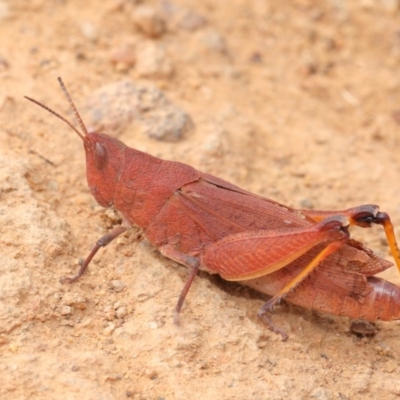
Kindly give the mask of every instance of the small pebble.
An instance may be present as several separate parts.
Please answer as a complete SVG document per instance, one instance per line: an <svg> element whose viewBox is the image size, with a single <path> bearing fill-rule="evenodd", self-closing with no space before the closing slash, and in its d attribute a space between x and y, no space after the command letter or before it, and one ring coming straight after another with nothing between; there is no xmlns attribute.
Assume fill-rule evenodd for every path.
<svg viewBox="0 0 400 400"><path fill-rule="evenodd" d="M384 364L382 368L383 371L387 373L391 373L395 372L398 367L397 362L394 360L390 360Z"/></svg>
<svg viewBox="0 0 400 400"><path fill-rule="evenodd" d="M299 201L299 204L302 209L303 208L308 209L312 209L314 208L314 204L312 200L308 198L304 198Z"/></svg>
<svg viewBox="0 0 400 400"><path fill-rule="evenodd" d="M391 348L385 343L379 343L375 348L375 349L379 355L391 358L393 357L393 353Z"/></svg>
<svg viewBox="0 0 400 400"><path fill-rule="evenodd" d="M127 69L134 65L136 61L136 57L135 46L130 43L122 43L117 47L112 50L110 56L110 61L121 69L122 64Z"/></svg>
<svg viewBox="0 0 400 400"><path fill-rule="evenodd" d="M117 326L113 323L109 323L107 327L104 330L104 334L109 335L111 335L115 329L116 327Z"/></svg>
<svg viewBox="0 0 400 400"><path fill-rule="evenodd" d="M114 310L116 310L121 307L125 305L124 303L120 301L116 301L113 305Z"/></svg>
<svg viewBox="0 0 400 400"><path fill-rule="evenodd" d="M201 28L206 25L207 21L205 17L195 12L188 10L180 14L177 23L177 27L188 31L195 31Z"/></svg>
<svg viewBox="0 0 400 400"><path fill-rule="evenodd" d="M108 376L107 376L105 380L107 381L114 382L120 380L124 379L122 378L124 377L120 374L112 374Z"/></svg>
<svg viewBox="0 0 400 400"><path fill-rule="evenodd" d="M109 208L104 211L105 216L114 224L120 224L122 220L121 217L121 216L118 211L112 208Z"/></svg>
<svg viewBox="0 0 400 400"><path fill-rule="evenodd" d="M209 30L202 35L201 38L203 44L207 49L218 53L225 54L227 51L225 40L219 32L215 30Z"/></svg>
<svg viewBox="0 0 400 400"><path fill-rule="evenodd" d="M98 37L98 31L96 26L88 22L83 22L80 27L82 35L87 39L91 41L96 41Z"/></svg>
<svg viewBox="0 0 400 400"><path fill-rule="evenodd" d="M106 306L104 309L104 317L107 321L111 321L114 320L115 316L115 312L113 308L110 306Z"/></svg>
<svg viewBox="0 0 400 400"><path fill-rule="evenodd" d="M155 9L151 7L145 6L136 7L132 15L133 22L142 33L151 38L156 38L162 35L165 31L165 24L163 19L159 12Z"/></svg>
<svg viewBox="0 0 400 400"><path fill-rule="evenodd" d="M0 72L4 71L10 67L9 63L7 59L1 56L0 57Z"/></svg>
<svg viewBox="0 0 400 400"><path fill-rule="evenodd" d="M70 316L72 314L73 308L69 306L62 306L61 309L61 315L64 316Z"/></svg>
<svg viewBox="0 0 400 400"><path fill-rule="evenodd" d="M111 282L111 286L114 291L117 292L121 292L125 289L125 285L122 281L118 280L112 280Z"/></svg>
<svg viewBox="0 0 400 400"><path fill-rule="evenodd" d="M63 295L62 302L66 305L74 308L75 309L84 310L87 308L86 299L82 296L76 293L70 292L68 292Z"/></svg>
<svg viewBox="0 0 400 400"><path fill-rule="evenodd" d="M145 372L145 376L152 380L156 379L158 375L157 371L148 369L146 369Z"/></svg>
<svg viewBox="0 0 400 400"><path fill-rule="evenodd" d="M140 78L152 78L163 79L171 77L173 73L173 68L171 63L168 58L164 49L159 44L150 42L151 43L144 43L138 48L137 53L137 59L135 69Z"/></svg>
<svg viewBox="0 0 400 400"><path fill-rule="evenodd" d="M155 321L153 321L149 323L149 327L152 329L158 329L159 327L158 323Z"/></svg>
<svg viewBox="0 0 400 400"><path fill-rule="evenodd" d="M123 307L119 307L115 312L115 314L118 319L122 319L126 316L127 312L126 307L122 306Z"/></svg>

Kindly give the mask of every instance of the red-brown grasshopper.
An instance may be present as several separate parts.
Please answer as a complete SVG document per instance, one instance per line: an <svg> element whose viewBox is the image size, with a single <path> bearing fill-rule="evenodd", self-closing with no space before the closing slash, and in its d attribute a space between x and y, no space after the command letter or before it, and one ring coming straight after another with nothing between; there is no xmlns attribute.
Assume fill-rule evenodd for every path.
<svg viewBox="0 0 400 400"><path fill-rule="evenodd" d="M81 132L62 116L36 100L27 98L58 117L70 126L83 141L86 157L86 172L89 189L99 204L104 207L114 206L123 216L123 224L98 240L76 275L62 278L62 282L73 282L80 278L97 252L134 224L142 228L147 238L164 255L187 267L189 275L180 295L175 310L175 322L177 322L184 300L199 269L218 274L226 280L237 281L273 296L260 310L258 314L269 327L286 339L287 335L273 324L268 315L272 307L283 298L296 304L334 314L358 318L391 320L400 318L400 288L373 276L391 265L354 240L350 239L348 228L353 225L364 227L378 224L384 227L391 252L400 271L400 256L389 216L374 205L363 205L346 210L333 212L296 210L242 189L217 177L201 172L186 164L163 160L126 146L121 141L102 133L88 132L60 77L59 82L81 128Z"/></svg>

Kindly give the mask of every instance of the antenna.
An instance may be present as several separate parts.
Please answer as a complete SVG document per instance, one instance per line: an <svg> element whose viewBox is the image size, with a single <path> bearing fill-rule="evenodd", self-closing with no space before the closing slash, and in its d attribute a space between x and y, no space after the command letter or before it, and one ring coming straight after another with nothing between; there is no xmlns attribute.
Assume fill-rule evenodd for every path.
<svg viewBox="0 0 400 400"><path fill-rule="evenodd" d="M84 140L85 136L89 134L83 122L81 117L76 108L63 82L59 76L58 80L61 87L68 101L78 123L84 133L84 135L78 130L75 127L72 123L58 113L47 106L36 100L27 96L24 96L25 98L43 108L63 121L68 125L75 131L82 140Z"/></svg>
<svg viewBox="0 0 400 400"><path fill-rule="evenodd" d="M85 136L88 135L88 132L77 109L70 96L61 78L62 77L57 78L62 89L68 101L73 112L78 123L85 135Z"/></svg>

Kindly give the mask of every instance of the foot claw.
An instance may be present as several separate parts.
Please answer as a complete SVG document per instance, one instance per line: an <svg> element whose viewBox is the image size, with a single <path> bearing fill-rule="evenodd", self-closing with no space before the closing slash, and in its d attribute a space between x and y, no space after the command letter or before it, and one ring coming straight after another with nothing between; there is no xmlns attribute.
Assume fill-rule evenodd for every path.
<svg viewBox="0 0 400 400"><path fill-rule="evenodd" d="M80 259L78 263L80 267L80 268L76 274L71 276L65 276L60 278L59 281L62 284L68 283L68 284L72 283L76 281L82 276L85 271L88 264L88 261L86 264L85 261L82 259Z"/></svg>
<svg viewBox="0 0 400 400"><path fill-rule="evenodd" d="M282 341L286 341L288 338L288 337L287 333L283 330L277 327L271 320L267 315L267 312L263 311L265 312L260 311L258 314L258 316L268 327L268 328L276 334L278 334L282 336Z"/></svg>
<svg viewBox="0 0 400 400"><path fill-rule="evenodd" d="M272 298L272 299L265 303L260 309L257 315L268 327L273 332L282 336L282 341L286 341L288 338L288 336L286 332L276 326L272 321L268 314L272 309L274 305L280 302L280 298L274 299L276 298Z"/></svg>

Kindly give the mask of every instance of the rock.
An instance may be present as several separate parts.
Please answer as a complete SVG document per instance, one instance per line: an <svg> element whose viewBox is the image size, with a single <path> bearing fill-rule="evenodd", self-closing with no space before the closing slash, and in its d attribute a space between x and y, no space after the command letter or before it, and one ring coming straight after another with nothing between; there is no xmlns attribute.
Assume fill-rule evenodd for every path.
<svg viewBox="0 0 400 400"><path fill-rule="evenodd" d="M69 306L62 306L60 312L62 316L70 316L72 314L73 310L73 308Z"/></svg>
<svg viewBox="0 0 400 400"><path fill-rule="evenodd" d="M104 308L104 318L108 321L113 321L115 317L115 313L114 309L110 306L109 305Z"/></svg>
<svg viewBox="0 0 400 400"><path fill-rule="evenodd" d="M83 36L87 39L93 42L95 42L98 38L99 34L98 33L98 28L93 24L89 22L84 22L80 25L80 29Z"/></svg>
<svg viewBox="0 0 400 400"><path fill-rule="evenodd" d="M205 31L200 37L202 43L205 49L212 52L219 53L224 55L227 53L227 49L226 42L224 38L218 31L213 29L208 29L210 30Z"/></svg>
<svg viewBox="0 0 400 400"><path fill-rule="evenodd" d="M136 61L136 50L135 45L132 41L128 40L123 42L112 50L109 57L110 61L116 66L116 69L121 70L123 69L126 70L133 66Z"/></svg>
<svg viewBox="0 0 400 400"><path fill-rule="evenodd" d="M85 120L94 130L101 131L114 135L127 128L132 124L138 125L144 134L154 139L174 142L179 140L191 130L193 125L189 115L169 100L160 89L149 84L135 83L127 80L123 80L102 87L93 93L87 100Z"/></svg>
<svg viewBox="0 0 400 400"><path fill-rule="evenodd" d="M64 305L72 307L75 309L84 310L87 308L86 299L82 296L76 293L70 292L68 292L64 294L62 301Z"/></svg>
<svg viewBox="0 0 400 400"><path fill-rule="evenodd" d="M156 78L160 79L167 78L171 77L173 73L173 69L172 65L167 57L166 53L163 47L155 43L149 42L141 45L137 51L136 67L136 71L141 78Z"/></svg>
<svg viewBox="0 0 400 400"><path fill-rule="evenodd" d="M177 19L176 24L178 28L189 31L195 31L202 28L203 27L207 24L207 21L205 17L193 11L189 10L184 10L179 16Z"/></svg>
<svg viewBox="0 0 400 400"><path fill-rule="evenodd" d="M116 326L115 324L110 322L104 329L104 334L110 336L113 332L115 330Z"/></svg>
<svg viewBox="0 0 400 400"><path fill-rule="evenodd" d="M122 292L125 288L126 285L121 281L117 280L112 280L111 282L111 286L114 291L117 292Z"/></svg>
<svg viewBox="0 0 400 400"><path fill-rule="evenodd" d="M133 21L136 26L142 33L151 38L156 38L162 35L165 31L165 23L160 13L154 8L147 6L139 6L134 9L132 16Z"/></svg>
<svg viewBox="0 0 400 400"><path fill-rule="evenodd" d="M126 316L127 312L127 311L126 307L122 306L123 307L119 307L115 312L115 314L118 319L122 319Z"/></svg>

